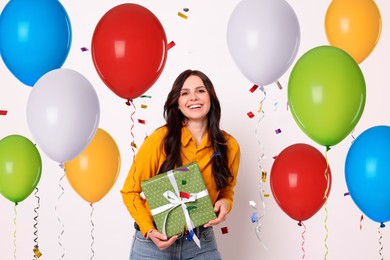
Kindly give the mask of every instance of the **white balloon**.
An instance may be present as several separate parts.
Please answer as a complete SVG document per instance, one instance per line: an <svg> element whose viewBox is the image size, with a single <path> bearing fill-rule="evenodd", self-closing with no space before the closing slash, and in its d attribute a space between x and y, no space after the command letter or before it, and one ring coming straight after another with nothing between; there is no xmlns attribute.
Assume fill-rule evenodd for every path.
<svg viewBox="0 0 390 260"><path fill-rule="evenodd" d="M35 84L30 94L27 105L27 122L30 130L37 143L46 155L57 162L64 163L74 158L84 150L93 138L99 125L100 115L100 107L98 97L92 84L80 73L70 69L62 68L50 71L42 76Z"/></svg>
<svg viewBox="0 0 390 260"><path fill-rule="evenodd" d="M227 42L229 51L235 63L246 78L253 83L262 86L270 84L278 80L287 70L294 60L297 54L300 42L300 31L299 22L295 13L291 6L285 0L242 0L233 11L228 23L227 36Z"/></svg>

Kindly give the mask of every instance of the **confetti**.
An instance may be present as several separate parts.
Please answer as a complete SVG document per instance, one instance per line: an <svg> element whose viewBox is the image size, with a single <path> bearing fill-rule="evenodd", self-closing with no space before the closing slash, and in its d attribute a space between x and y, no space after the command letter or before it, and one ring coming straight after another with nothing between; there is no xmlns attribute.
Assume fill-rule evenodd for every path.
<svg viewBox="0 0 390 260"><path fill-rule="evenodd" d="M351 194L349 192L346 192L345 191L344 196L347 196Z"/></svg>
<svg viewBox="0 0 390 260"><path fill-rule="evenodd" d="M282 132L281 129L276 129L275 132L276 134L280 134Z"/></svg>
<svg viewBox="0 0 390 260"><path fill-rule="evenodd" d="M196 206L192 205L190 206L189 207L188 205L187 210L190 211L197 208Z"/></svg>
<svg viewBox="0 0 390 260"><path fill-rule="evenodd" d="M254 223L258 221L258 216L257 212L253 212L255 213L252 213L251 220L252 223Z"/></svg>
<svg viewBox="0 0 390 260"><path fill-rule="evenodd" d="M276 83L278 87L280 90L283 89L283 88L280 82L278 80Z"/></svg>
<svg viewBox="0 0 390 260"><path fill-rule="evenodd" d="M175 46L176 45L174 41L171 41L167 46L167 48L168 50Z"/></svg>
<svg viewBox="0 0 390 260"><path fill-rule="evenodd" d="M0 110L0 115L7 115L7 112L9 111L4 110Z"/></svg>
<svg viewBox="0 0 390 260"><path fill-rule="evenodd" d="M151 98L151 96L149 95L141 95L140 98Z"/></svg>
<svg viewBox="0 0 390 260"><path fill-rule="evenodd" d="M187 15L184 14L180 12L178 12L178 16L184 19L187 19L188 18Z"/></svg>
<svg viewBox="0 0 390 260"><path fill-rule="evenodd" d="M210 157L213 158L221 155L220 152L217 152L215 153Z"/></svg>
<svg viewBox="0 0 390 260"><path fill-rule="evenodd" d="M258 84L257 86L256 84L252 86L249 91L252 93L258 88Z"/></svg>
<svg viewBox="0 0 390 260"><path fill-rule="evenodd" d="M256 207L256 203L253 201L249 201L249 205L254 208Z"/></svg>
<svg viewBox="0 0 390 260"><path fill-rule="evenodd" d="M145 120L141 119L138 119L138 122L141 124L145 124Z"/></svg>
<svg viewBox="0 0 390 260"><path fill-rule="evenodd" d="M191 196L189 193L184 192L180 192L180 197L183 198L189 199Z"/></svg>
<svg viewBox="0 0 390 260"><path fill-rule="evenodd" d="M80 48L82 52L89 51L89 49L85 47L82 47Z"/></svg>
<svg viewBox="0 0 390 260"><path fill-rule="evenodd" d="M141 108L146 109L147 107L147 105L141 104Z"/></svg>
<svg viewBox="0 0 390 260"><path fill-rule="evenodd" d="M270 195L271 194L265 193L263 196L266 198L268 198Z"/></svg>
<svg viewBox="0 0 390 260"><path fill-rule="evenodd" d="M181 184L182 182L182 185L186 185L187 183L187 181L186 180L182 180Z"/></svg>
<svg viewBox="0 0 390 260"><path fill-rule="evenodd" d="M262 182L265 183L267 178L267 172L263 170L262 173Z"/></svg>
<svg viewBox="0 0 390 260"><path fill-rule="evenodd" d="M131 146L135 148L137 148L137 145L133 142L131 142Z"/></svg>
<svg viewBox="0 0 390 260"><path fill-rule="evenodd" d="M254 115L251 111L247 113L247 114L249 118L253 118L254 116Z"/></svg>
<svg viewBox="0 0 390 260"><path fill-rule="evenodd" d="M227 234L228 232L228 228L226 227L222 227L221 230L222 234Z"/></svg>
<svg viewBox="0 0 390 260"><path fill-rule="evenodd" d="M183 8L184 13L185 12L188 12L189 10L189 8Z"/></svg>

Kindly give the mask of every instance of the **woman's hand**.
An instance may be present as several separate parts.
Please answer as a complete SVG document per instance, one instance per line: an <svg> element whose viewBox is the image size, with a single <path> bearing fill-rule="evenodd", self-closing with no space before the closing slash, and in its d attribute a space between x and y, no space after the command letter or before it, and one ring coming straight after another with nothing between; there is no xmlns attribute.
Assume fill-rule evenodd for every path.
<svg viewBox="0 0 390 260"><path fill-rule="evenodd" d="M147 232L147 238L150 238L154 243L160 250L164 250L170 246L175 242L178 237L177 235L175 236L173 236L169 239L168 240L166 236L155 229L152 229Z"/></svg>
<svg viewBox="0 0 390 260"><path fill-rule="evenodd" d="M225 221L228 213L227 211L228 207L228 203L226 200L222 199L216 202L214 206L214 212L216 212L218 217L216 219L212 220L211 220L206 224L203 226L206 227L213 226Z"/></svg>

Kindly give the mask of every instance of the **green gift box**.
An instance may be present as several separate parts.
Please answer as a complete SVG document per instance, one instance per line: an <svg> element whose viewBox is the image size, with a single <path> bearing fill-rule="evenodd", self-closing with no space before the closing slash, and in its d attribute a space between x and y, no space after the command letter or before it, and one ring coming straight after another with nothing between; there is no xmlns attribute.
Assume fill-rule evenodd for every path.
<svg viewBox="0 0 390 260"><path fill-rule="evenodd" d="M142 182L141 185L143 192L150 208L157 228L159 232L164 233L169 237L181 233L185 230L192 230L191 226L196 227L201 226L216 218L210 198L201 173L196 162L194 162L155 176Z"/></svg>

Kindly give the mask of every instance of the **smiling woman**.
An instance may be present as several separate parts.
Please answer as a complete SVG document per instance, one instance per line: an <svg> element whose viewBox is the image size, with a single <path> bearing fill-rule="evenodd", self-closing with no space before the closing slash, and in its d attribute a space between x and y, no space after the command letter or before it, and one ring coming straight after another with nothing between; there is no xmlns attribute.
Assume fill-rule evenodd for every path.
<svg viewBox="0 0 390 260"><path fill-rule="evenodd" d="M135 231L130 259L139 259L156 257L152 259L172 259L176 256L192 258L196 256L201 256L205 259L222 259L217 247L212 227L224 221L231 210L238 171L240 156L240 148L234 137L219 128L221 112L220 104L211 81L204 73L196 70L185 70L176 79L164 105L164 112L166 124L155 131L146 139L137 153L122 190L123 200L135 222ZM164 231L160 232L156 228L148 203L139 195L142 191L141 183L155 176L191 162L197 162L217 217L204 225L197 228L193 231L190 227L186 226L183 234L167 237Z"/></svg>

